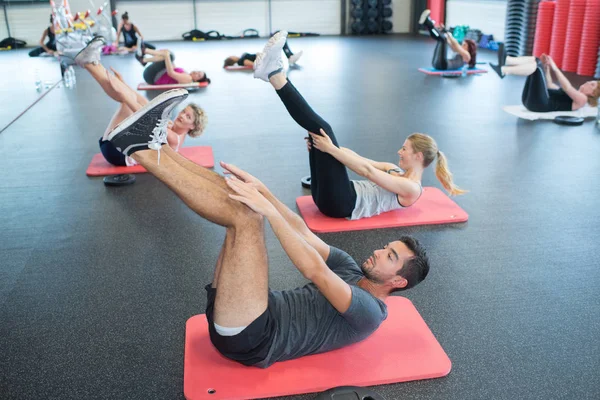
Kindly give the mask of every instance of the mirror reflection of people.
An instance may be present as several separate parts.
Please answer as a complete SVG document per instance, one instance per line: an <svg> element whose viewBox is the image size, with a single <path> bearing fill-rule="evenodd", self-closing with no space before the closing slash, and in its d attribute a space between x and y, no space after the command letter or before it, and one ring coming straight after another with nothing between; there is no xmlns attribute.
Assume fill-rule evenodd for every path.
<svg viewBox="0 0 600 400"><path fill-rule="evenodd" d="M54 19L52 15L50 15L50 25L44 30L41 38L39 43L41 47L38 47L29 52L29 57L37 57L45 53L53 56L57 50L56 43L56 37L54 25ZM47 42L43 43L46 39L47 37Z"/></svg>
<svg viewBox="0 0 600 400"><path fill-rule="evenodd" d="M118 26L117 32L116 39L115 43L113 43L114 47L120 50L125 50L129 52L135 52L138 48L138 35L147 48L154 49L156 48L152 45L144 42L144 38L138 27L131 22L129 18L128 11L121 15L121 20ZM121 33L123 33L124 43L124 47L119 48L119 40Z"/></svg>

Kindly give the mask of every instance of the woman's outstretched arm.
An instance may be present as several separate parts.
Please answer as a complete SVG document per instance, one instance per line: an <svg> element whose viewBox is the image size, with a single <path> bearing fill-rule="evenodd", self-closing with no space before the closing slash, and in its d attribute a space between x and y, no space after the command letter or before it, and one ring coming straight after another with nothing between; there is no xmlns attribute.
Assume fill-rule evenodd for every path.
<svg viewBox="0 0 600 400"><path fill-rule="evenodd" d="M325 132L321 128L321 134L310 133L313 140L313 146L318 150L329 154L357 174L375 183L385 189L398 195L404 204L411 204L417 199L421 192L420 186L415 182L406 178L391 175L376 167L369 162L369 160L351 151L343 150L335 146Z"/></svg>
<svg viewBox="0 0 600 400"><path fill-rule="evenodd" d="M572 109L575 110L581 108L587 104L587 96L577 90L564 75L561 70L557 67L553 59L549 56L547 56L549 66L555 74L557 79L560 86L563 90L573 101Z"/></svg>

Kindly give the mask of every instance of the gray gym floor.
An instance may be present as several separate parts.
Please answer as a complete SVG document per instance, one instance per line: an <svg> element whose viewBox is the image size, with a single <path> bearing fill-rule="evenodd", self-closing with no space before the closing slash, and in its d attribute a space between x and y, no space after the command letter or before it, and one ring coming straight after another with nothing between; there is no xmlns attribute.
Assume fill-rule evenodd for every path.
<svg viewBox="0 0 600 400"><path fill-rule="evenodd" d="M403 294L412 300L453 362L452 372L446 378L375 387L387 399L597 399L600 391L600 260L599 256L600 132L591 121L579 127L562 127L549 122L526 122L502 112L501 105L519 104L524 78L511 77L501 80L493 73L456 80L424 76L416 68L429 65L434 43L426 38L395 37L290 39L292 50L306 52L289 77L309 102L333 127L341 144L369 158L397 162L396 151L410 132L431 133L447 156L457 184L471 192L455 199L470 215L469 223L321 235L328 243L346 250L361 263L373 250L407 233L426 244L433 270L423 284ZM134 186L107 189L100 178L88 178L84 172L116 107L91 77L79 68L76 89L56 88L0 135L0 261L0 399L183 399L183 358L185 323L190 316L205 312L204 284L209 283L225 231L199 218L151 174L139 175ZM263 39L197 43L159 43L174 50L178 67L205 69L213 82L207 89L189 95L208 112L209 124L203 137L188 139L184 145L211 145L218 160L234 163L257 175L294 210L296 197L307 193L299 181L309 171L303 130L294 123L270 86L245 72L227 72L221 69L225 56L261 50ZM271 231L267 228L271 286L277 290L301 285L305 282L289 261ZM36 97L32 73L30 82L12 85L3 94L1 126L24 109L25 98ZM52 76L58 75L59 64L51 59L29 60L25 50L1 52L0 75L14 81L7 71L17 65L27 70L33 62ZM130 56L109 56L102 63L117 68L133 86L141 81L142 67ZM440 186L430 168L424 176L424 185ZM478 59L492 61L496 53L482 51ZM577 85L586 79L572 76ZM314 394L294 397L309 400Z"/></svg>

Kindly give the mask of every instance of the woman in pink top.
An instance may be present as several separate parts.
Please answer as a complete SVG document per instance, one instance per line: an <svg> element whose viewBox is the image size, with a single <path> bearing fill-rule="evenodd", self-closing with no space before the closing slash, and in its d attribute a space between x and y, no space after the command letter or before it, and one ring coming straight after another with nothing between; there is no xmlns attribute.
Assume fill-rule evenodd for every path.
<svg viewBox="0 0 600 400"><path fill-rule="evenodd" d="M143 54L150 57L136 57L140 63L146 67L143 74L144 80L149 84L155 85L186 84L196 82L206 82L210 83L210 79L207 77L205 72L199 71L194 71L187 73L184 69L176 67L173 63L175 56L168 50L154 50L146 48L142 48ZM148 67L145 65L149 63Z"/></svg>

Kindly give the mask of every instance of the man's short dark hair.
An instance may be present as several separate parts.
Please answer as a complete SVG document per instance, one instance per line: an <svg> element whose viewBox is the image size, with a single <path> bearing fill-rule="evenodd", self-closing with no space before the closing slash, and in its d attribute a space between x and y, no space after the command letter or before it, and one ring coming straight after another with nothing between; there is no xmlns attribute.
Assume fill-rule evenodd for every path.
<svg viewBox="0 0 600 400"><path fill-rule="evenodd" d="M397 273L397 275L401 276L407 280L407 285L403 288L395 290L396 291L408 289L415 286L426 278L430 267L428 258L426 252L417 239L409 236L403 236L398 240L406 245L409 250L413 252L414 256L405 260L402 268Z"/></svg>

